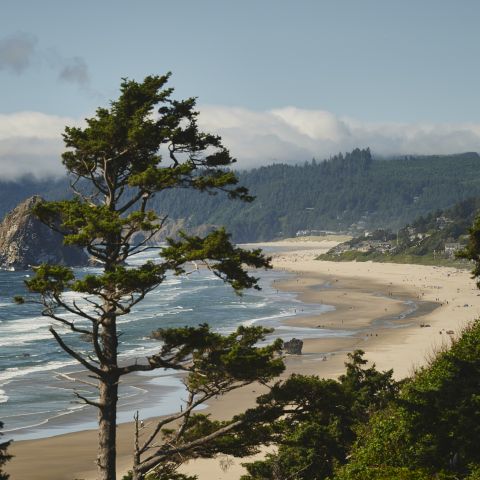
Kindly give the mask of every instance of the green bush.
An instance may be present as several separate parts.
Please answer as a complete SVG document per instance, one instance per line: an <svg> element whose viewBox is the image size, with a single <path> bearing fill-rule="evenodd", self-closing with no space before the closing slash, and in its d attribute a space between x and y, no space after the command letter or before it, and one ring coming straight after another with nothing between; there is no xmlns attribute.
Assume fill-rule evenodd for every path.
<svg viewBox="0 0 480 480"><path fill-rule="evenodd" d="M480 478L474 466L480 464L480 450L477 445L480 434L480 322L476 321L471 327L466 329L460 339L454 342L449 350L439 352L431 363L417 372L414 377L405 383L397 400L386 408L375 413L367 423L359 427L357 440L353 448L349 465L339 472L336 478L344 480L357 477L348 476L346 472L355 472L383 465L393 468L406 468L413 471L420 469L427 471L456 473L456 478Z"/></svg>
<svg viewBox="0 0 480 480"><path fill-rule="evenodd" d="M448 473L442 472L433 473L422 469L416 469L412 470L405 467L393 467L389 466L369 467L360 467L356 465L345 468L340 476L334 478L340 480L456 480L458 477Z"/></svg>

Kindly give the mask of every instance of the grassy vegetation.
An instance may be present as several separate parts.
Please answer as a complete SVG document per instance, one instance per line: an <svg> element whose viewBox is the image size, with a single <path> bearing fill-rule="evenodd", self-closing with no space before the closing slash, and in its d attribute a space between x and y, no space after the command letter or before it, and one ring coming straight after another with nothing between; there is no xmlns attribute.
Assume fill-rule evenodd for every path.
<svg viewBox="0 0 480 480"><path fill-rule="evenodd" d="M285 239L286 241L293 242L320 242L329 241L344 242L349 241L353 238L349 235L333 234L327 234L325 235L308 235L289 238Z"/></svg>
<svg viewBox="0 0 480 480"><path fill-rule="evenodd" d="M372 261L376 262L385 263L416 264L422 265L443 266L465 269L471 269L471 263L466 260L454 258L448 258L438 255L434 256L433 254L422 255L400 254L384 254L377 252L361 252L352 250L339 254L332 254L328 253L318 256L316 260L323 260L341 262L355 261L362 262Z"/></svg>

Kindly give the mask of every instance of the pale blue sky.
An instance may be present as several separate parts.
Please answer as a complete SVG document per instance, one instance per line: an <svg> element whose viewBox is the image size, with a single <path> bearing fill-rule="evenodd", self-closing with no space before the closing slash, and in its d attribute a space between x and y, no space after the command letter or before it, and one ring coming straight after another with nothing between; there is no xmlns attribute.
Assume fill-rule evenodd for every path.
<svg viewBox="0 0 480 480"><path fill-rule="evenodd" d="M290 161L288 156L317 157L356 145L369 146L381 153L428 153L439 144L439 153L480 148L480 96L478 90L480 74L480 2L473 0L404 0L400 1L378 0L241 0L128 0L42 0L2 0L0 19L0 113L15 119L15 129L20 128L16 114L23 111L80 119L116 96L121 76L140 79L146 75L173 71L172 83L179 97L198 96L200 106L219 106L227 110L229 122L244 133L246 126L257 124L257 133L265 127L263 139L251 138L252 149L260 141L265 161ZM272 110L294 107L299 110L280 115L290 128L294 125L297 131L283 134L279 126L272 127ZM217 109L205 114L208 125L223 126ZM431 137L431 130L417 129L425 123L444 126ZM372 122L381 127L381 138L369 126ZM399 122L403 124L403 134L391 129ZM0 140L8 137L0 121ZM278 140L272 148L264 146L274 138ZM245 111L232 113L231 107L239 107ZM317 143L308 146L308 138L314 138ZM299 132L307 139L292 138ZM236 136L232 144L242 143Z"/></svg>
<svg viewBox="0 0 480 480"><path fill-rule="evenodd" d="M208 0L72 1L3 0L0 21L0 38L21 32L35 36L37 55L32 60L34 64L21 75L0 70L3 97L0 106L2 113L31 109L50 113L76 116L86 112L104 99L115 96L120 77L140 78L148 73L160 73L170 70L175 74L172 81L181 96L196 95L201 103L242 106L252 109L269 109L292 105L301 108L325 109L334 113L374 121L480 121L480 96L478 92L480 68L480 2L463 0L449 1L357 1ZM53 48L61 58L82 57L88 69L91 89L99 93L99 98L79 92L71 85L56 81L56 72L43 63L40 57Z"/></svg>

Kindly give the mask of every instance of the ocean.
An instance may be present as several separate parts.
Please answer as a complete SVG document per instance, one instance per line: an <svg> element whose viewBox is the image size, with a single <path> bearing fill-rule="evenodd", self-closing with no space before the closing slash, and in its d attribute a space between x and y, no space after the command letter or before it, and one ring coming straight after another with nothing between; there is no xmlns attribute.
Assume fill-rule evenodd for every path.
<svg viewBox="0 0 480 480"><path fill-rule="evenodd" d="M47 329L54 321L41 315L41 306L33 304L13 304L14 295L25 295L24 281L30 272L0 271L0 419L4 424L4 438L17 440L38 438L95 427L95 412L93 408L76 402L72 389L76 386L79 390L86 389L67 380L64 376L81 371L79 365L59 347ZM195 326L205 322L218 332L229 333L241 324L250 325L256 324L275 328L271 338L280 337L284 339L343 335L349 333L322 329L294 328L283 325L283 320L296 315L320 314L334 308L327 305L304 304L297 299L295 294L276 290L276 282L288 278L289 273L273 271L259 271L254 274L260 278L261 291L247 291L241 297L208 270L199 269L190 275L180 277L170 276L128 315L119 320L121 356L125 359L140 359L158 350L160 344L148 336L152 331L161 327ZM119 423L131 420L134 412L139 408L142 418L169 413L177 410L183 394L181 379L170 372L156 371L124 378L120 393ZM85 350L87 345L74 333L58 327L69 345ZM139 264L152 257L152 253L143 253L135 257L133 264ZM99 271L93 268L76 269L79 274Z"/></svg>

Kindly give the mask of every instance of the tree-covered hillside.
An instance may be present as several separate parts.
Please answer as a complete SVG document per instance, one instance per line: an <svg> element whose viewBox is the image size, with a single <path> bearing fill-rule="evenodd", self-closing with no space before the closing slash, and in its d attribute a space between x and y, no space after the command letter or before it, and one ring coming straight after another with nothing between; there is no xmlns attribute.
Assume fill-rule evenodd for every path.
<svg viewBox="0 0 480 480"><path fill-rule="evenodd" d="M450 263L454 260L456 252L466 245L469 229L480 210L480 197L465 199L446 210L437 210L427 215L419 217L396 232L383 229L367 232L346 242L339 244L325 254L321 255L318 259L338 261L374 261L387 262L441 264ZM455 260L454 264L459 265L460 260Z"/></svg>
<svg viewBox="0 0 480 480"><path fill-rule="evenodd" d="M39 180L32 178L24 178L17 181L0 181L0 222L5 215L16 207L20 203L29 197L35 195L39 195L46 199L51 200L64 198L68 196L68 181L64 178L57 179Z"/></svg>
<svg viewBox="0 0 480 480"><path fill-rule="evenodd" d="M260 240L292 236L302 230L340 230L384 227L397 229L420 215L449 206L468 197L480 195L480 158L476 153L448 156L411 157L394 160L374 160L368 150L356 150L349 154L337 156L327 161L294 166L277 164L240 173L240 183L248 187L257 198L252 204L241 205L237 202L225 202L221 195L207 197L184 192L167 192L157 199L157 209L171 212L175 218L190 216L194 223L225 224L238 241Z"/></svg>
<svg viewBox="0 0 480 480"><path fill-rule="evenodd" d="M276 164L238 173L240 184L248 187L257 200L250 204L228 201L225 194L210 196L188 191L166 191L156 197L154 202L157 213L168 212L171 219L188 219L188 225L214 224L226 226L236 241L264 240L295 235L297 231L308 230L359 231L363 229L388 228L396 230L419 216L448 207L469 197L480 196L480 156L475 153L441 156L406 157L387 160L373 158L369 150L355 150L350 153L336 156L323 162L314 161L301 165ZM37 183L30 181L16 184L0 183L0 216L4 214L27 196L38 193L47 198L58 198L60 190L66 191L65 182Z"/></svg>

